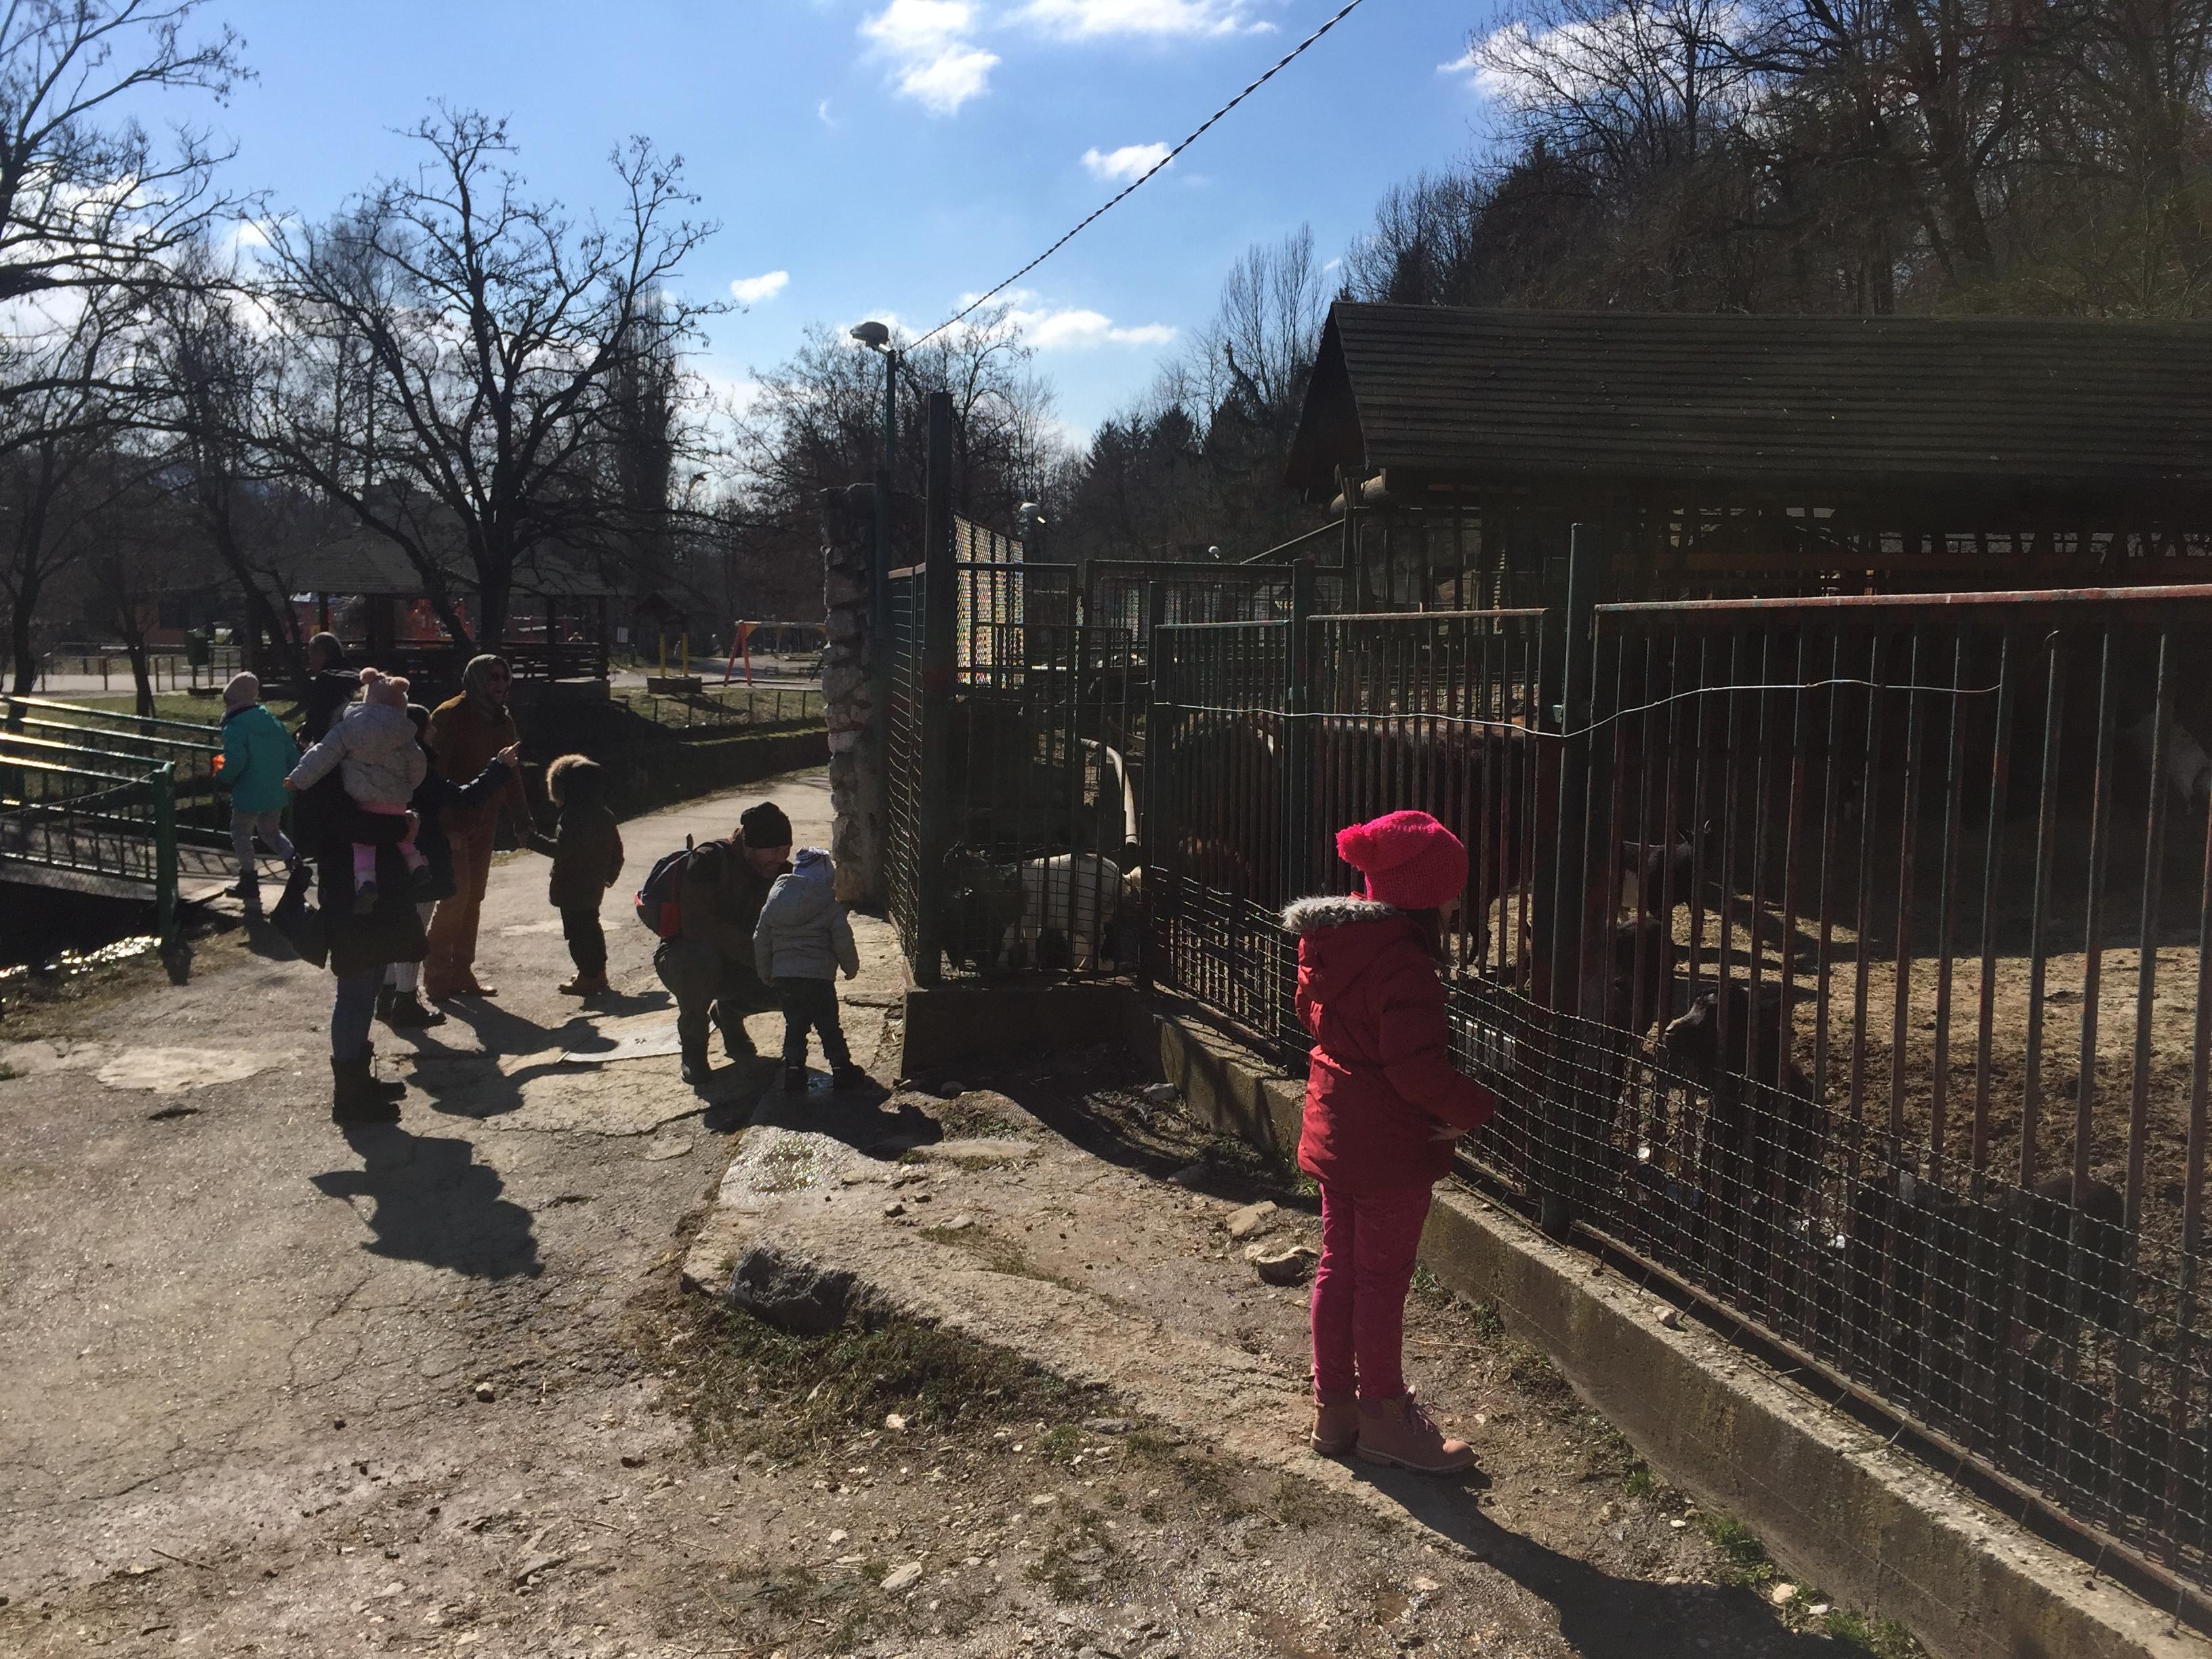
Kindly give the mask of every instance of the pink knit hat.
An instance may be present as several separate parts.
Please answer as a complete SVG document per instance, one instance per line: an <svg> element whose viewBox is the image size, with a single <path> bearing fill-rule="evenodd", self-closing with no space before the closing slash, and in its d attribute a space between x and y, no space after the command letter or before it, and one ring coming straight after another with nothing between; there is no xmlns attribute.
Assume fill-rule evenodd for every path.
<svg viewBox="0 0 2212 1659"><path fill-rule="evenodd" d="M1340 830L1335 840L1339 856L1364 875L1367 898L1402 910L1417 911L1442 907L1463 891L1468 876L1468 858L1462 842L1429 813L1417 811L1401 811Z"/></svg>

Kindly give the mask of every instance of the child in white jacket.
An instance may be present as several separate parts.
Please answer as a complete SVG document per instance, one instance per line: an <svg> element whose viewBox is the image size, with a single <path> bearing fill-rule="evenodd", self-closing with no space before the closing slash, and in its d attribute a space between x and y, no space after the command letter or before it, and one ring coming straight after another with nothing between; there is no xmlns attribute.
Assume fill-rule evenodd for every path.
<svg viewBox="0 0 2212 1659"><path fill-rule="evenodd" d="M337 768L349 796L361 811L379 816L410 817L407 836L398 844L416 888L428 887L431 879L428 860L416 848L409 802L426 775L428 761L406 710L410 681L370 668L361 671L361 700L348 706L325 737L304 755L284 783L294 791L308 788ZM356 841L352 848L356 915L374 911L379 896L375 878L376 844Z"/></svg>
<svg viewBox="0 0 2212 1659"><path fill-rule="evenodd" d="M868 1075L854 1063L842 1029L834 977L841 968L848 980L860 970L856 945L843 906L836 900L832 858L821 848L801 848L792 871L778 878L762 908L754 935L756 968L762 980L773 987L785 1017L784 1058L786 1093L800 1093L805 1090L809 1031L818 1035L837 1090L865 1086Z"/></svg>

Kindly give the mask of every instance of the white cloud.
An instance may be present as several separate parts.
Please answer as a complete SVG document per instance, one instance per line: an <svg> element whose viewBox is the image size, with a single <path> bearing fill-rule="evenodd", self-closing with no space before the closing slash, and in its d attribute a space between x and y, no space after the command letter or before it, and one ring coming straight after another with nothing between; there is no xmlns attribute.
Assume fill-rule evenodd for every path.
<svg viewBox="0 0 2212 1659"><path fill-rule="evenodd" d="M730 284L732 295L742 304L750 305L773 299L789 284L789 273L785 270L775 270L755 276L735 280Z"/></svg>
<svg viewBox="0 0 2212 1659"><path fill-rule="evenodd" d="M825 99L818 101L816 112L817 118L824 126L836 130L839 124L832 116L830 100Z"/></svg>
<svg viewBox="0 0 2212 1659"><path fill-rule="evenodd" d="M1254 18L1252 0L1029 0L1018 15L1020 21L1053 34L1069 40L1090 40L1117 35L1182 38L1272 31L1273 24Z"/></svg>
<svg viewBox="0 0 2212 1659"><path fill-rule="evenodd" d="M1164 323L1119 326L1103 313L1084 307L1053 307L1037 303L1036 295L1017 289L1006 297L1011 303L1007 319L1019 330L1024 343L1040 350L1087 349L1106 345L1164 345L1174 340L1177 330Z"/></svg>
<svg viewBox="0 0 2212 1659"><path fill-rule="evenodd" d="M883 11L863 21L860 32L892 64L898 90L936 115L953 115L965 102L987 92L990 70L1000 61L997 56L976 45L971 37L977 22L976 8L966 0L891 0Z"/></svg>
<svg viewBox="0 0 2212 1659"><path fill-rule="evenodd" d="M1167 158L1171 147L1163 142L1124 146L1105 153L1093 146L1082 157L1083 164L1094 177L1107 182L1127 183L1136 180Z"/></svg>

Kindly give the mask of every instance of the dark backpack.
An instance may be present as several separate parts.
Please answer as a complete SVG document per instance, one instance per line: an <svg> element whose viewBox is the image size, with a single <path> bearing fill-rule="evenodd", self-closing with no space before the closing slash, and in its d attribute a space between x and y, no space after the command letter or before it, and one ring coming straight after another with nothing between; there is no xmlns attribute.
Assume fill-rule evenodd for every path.
<svg viewBox="0 0 2212 1659"><path fill-rule="evenodd" d="M678 938L681 932L680 890L683 877L694 854L693 839L687 836L685 848L664 855L653 864L635 898L637 918L647 930L664 940Z"/></svg>

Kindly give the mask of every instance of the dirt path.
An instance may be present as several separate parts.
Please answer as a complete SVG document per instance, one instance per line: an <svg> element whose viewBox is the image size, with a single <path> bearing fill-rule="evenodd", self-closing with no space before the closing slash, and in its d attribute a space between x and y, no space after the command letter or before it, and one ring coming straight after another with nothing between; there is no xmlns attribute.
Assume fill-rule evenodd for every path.
<svg viewBox="0 0 2212 1659"><path fill-rule="evenodd" d="M650 1502L663 1473L623 1463L670 1441L623 1334L624 1308L718 1174L726 1144L770 1067L730 1073L705 1102L680 1083L672 1055L580 1068L558 1057L670 1021L644 933L617 888L605 910L620 1001L587 1017L552 989L568 968L539 857L519 856L495 871L485 910L482 969L502 994L421 1036L401 1125L340 1133L327 1121L327 975L230 940L205 951L190 986L146 990L78 1019L76 1035L0 1048L0 1198L10 1268L0 1291L0 1651L355 1652L419 1646L489 1606L527 1622L519 1571L548 1552L587 1563L619 1539L626 1505ZM727 833L738 804L765 787L625 825L633 872L686 835ZM863 1060L876 1048L894 980L879 925L856 919L871 962L847 1019ZM815 773L774 788L805 840L826 839L827 787ZM380 1066L407 1049L380 1025ZM592 1522L542 1532L554 1510Z"/></svg>
<svg viewBox="0 0 2212 1659"><path fill-rule="evenodd" d="M759 1073L732 1073L703 1103L679 1083L672 1054L584 1066L561 1058L652 1037L669 1021L643 934L611 895L608 929L623 1000L584 1018L550 989L567 967L539 860L514 859L494 875L483 968L503 993L414 1044L404 1122L341 1136L325 1120L327 977L233 940L204 951L193 981L89 1004L0 1052L0 1198L11 1271L0 1289L0 1652L58 1654L901 1655L1315 1656L1426 1651L1600 1658L1842 1652L1805 1595L1779 1620L1756 1548L1659 1490L1540 1359L1463 1306L1417 1302L1410 1344L1424 1387L1481 1445L1484 1475L1464 1486L1362 1478L1297 1449L1302 1293L1262 1286L1221 1224L1234 1204L1273 1196L1281 1237L1311 1234L1310 1199L1135 1094L1127 1060L1109 1054L1056 1054L956 1100L758 1102ZM734 1151L737 1191L837 1196L930 1316L809 1340L784 1336L678 1287L681 1261L716 1278L709 1204ZM888 933L856 918L867 966L848 1018L863 1058L878 1047L897 978ZM734 817L728 798L625 826L633 864ZM827 796L816 774L775 789L805 840L823 838Z"/></svg>

